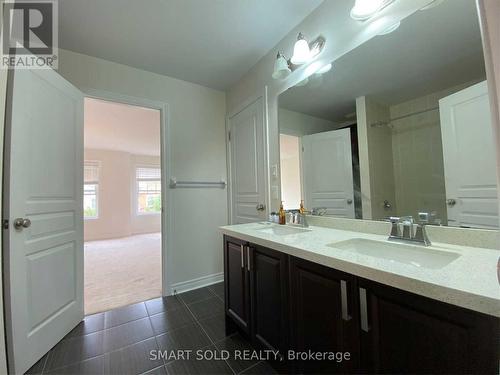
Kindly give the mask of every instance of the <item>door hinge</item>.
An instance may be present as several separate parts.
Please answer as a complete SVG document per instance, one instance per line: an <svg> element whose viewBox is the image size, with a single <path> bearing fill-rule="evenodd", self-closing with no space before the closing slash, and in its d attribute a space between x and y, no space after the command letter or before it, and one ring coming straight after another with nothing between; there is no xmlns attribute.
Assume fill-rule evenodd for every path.
<svg viewBox="0 0 500 375"><path fill-rule="evenodd" d="M228 131L228 140L231 141L231 131Z"/></svg>
<svg viewBox="0 0 500 375"><path fill-rule="evenodd" d="M2 222L2 228L5 229L9 229L9 220L7 219L3 219Z"/></svg>
<svg viewBox="0 0 500 375"><path fill-rule="evenodd" d="M302 145L302 152L304 152L304 147Z"/></svg>

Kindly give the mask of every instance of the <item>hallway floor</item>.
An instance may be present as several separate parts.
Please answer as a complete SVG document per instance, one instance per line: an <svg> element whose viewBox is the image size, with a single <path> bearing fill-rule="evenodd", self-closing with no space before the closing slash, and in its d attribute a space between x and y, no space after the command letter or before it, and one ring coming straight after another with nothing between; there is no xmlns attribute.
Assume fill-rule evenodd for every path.
<svg viewBox="0 0 500 375"><path fill-rule="evenodd" d="M90 315L29 370L27 374L147 374L151 375L200 374L275 374L274 370L264 361L239 359L237 354L244 350L254 351L249 343L239 334L225 335L224 323L223 282L170 297L158 298L98 314ZM213 359L195 360L199 349L205 356L227 350L230 355L227 359ZM191 359L174 358L173 354L192 350ZM169 355L164 358L157 358L157 350L165 351Z"/></svg>
<svg viewBox="0 0 500 375"><path fill-rule="evenodd" d="M147 300L161 296L161 233L138 235L116 239L84 242L85 281L84 291L85 295L85 314L88 315Z"/></svg>

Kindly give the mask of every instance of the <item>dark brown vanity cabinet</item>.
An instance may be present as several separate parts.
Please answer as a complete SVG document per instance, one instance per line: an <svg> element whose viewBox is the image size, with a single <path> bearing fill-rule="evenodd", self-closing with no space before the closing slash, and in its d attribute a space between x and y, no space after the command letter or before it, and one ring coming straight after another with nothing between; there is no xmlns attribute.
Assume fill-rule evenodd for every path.
<svg viewBox="0 0 500 375"><path fill-rule="evenodd" d="M254 343L265 349L281 352L287 345L288 330L287 319L288 310L287 297L288 293L287 282L288 273L287 260L287 255L280 252L255 245L226 236L224 258L226 287L226 315L232 318L234 322L245 332L251 336Z"/></svg>
<svg viewBox="0 0 500 375"><path fill-rule="evenodd" d="M288 335L287 312L287 297L288 291L287 284L287 256L283 253L259 246L252 246L250 249L250 293L252 324L252 336L259 346L270 350L282 352L287 344L286 340Z"/></svg>
<svg viewBox="0 0 500 375"><path fill-rule="evenodd" d="M359 278L360 313L362 369L367 373L403 373L494 374L498 373L500 323L499 319L447 304Z"/></svg>
<svg viewBox="0 0 500 375"><path fill-rule="evenodd" d="M250 334L250 299L249 301L250 279L247 267L248 261L248 243L240 240L228 237L224 237L224 268L225 290L225 306L226 316L232 319L233 323L246 333Z"/></svg>
<svg viewBox="0 0 500 375"><path fill-rule="evenodd" d="M287 367L279 369L289 373L362 373L421 374L436 373L459 374L464 373L499 374L500 319L393 288L327 267L229 237L224 238L224 255L226 298L226 324L230 327L235 325L248 335L256 345L264 349L279 350L286 360ZM335 360L291 360L288 351L292 351L297 359L297 353L335 353Z"/></svg>
<svg viewBox="0 0 500 375"><path fill-rule="evenodd" d="M355 295L355 280L353 276L330 268L296 258L290 256L290 348L296 353L306 353L310 351L318 353L334 352L338 359L334 360L297 360L293 362L295 372L304 373L354 373L359 359L358 350L358 323Z"/></svg>

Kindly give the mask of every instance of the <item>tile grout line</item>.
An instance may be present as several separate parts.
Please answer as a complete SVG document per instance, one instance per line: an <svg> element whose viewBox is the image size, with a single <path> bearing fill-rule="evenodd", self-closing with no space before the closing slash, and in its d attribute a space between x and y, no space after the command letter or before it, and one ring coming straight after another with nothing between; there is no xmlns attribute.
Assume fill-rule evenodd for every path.
<svg viewBox="0 0 500 375"><path fill-rule="evenodd" d="M51 371L55 370L74 365L78 363L84 362L90 360L101 357L103 357L109 354L121 351L122 350L144 342L149 340L153 338L155 338L155 342L156 340L156 336L152 336L147 338L115 349L110 351L106 351L100 354L83 359L82 360L66 364L67 365L55 367L49 371ZM47 357L46 362L46 364L48 359Z"/></svg>
<svg viewBox="0 0 500 375"><path fill-rule="evenodd" d="M201 324L197 317L194 314L187 304L185 303L183 299L182 298L182 302L186 305L185 306L194 318L195 322L203 332L208 338L211 343L211 345L213 345L215 349L219 349L216 344L208 334ZM227 360L224 360L224 361L233 374L236 374L236 372L231 366ZM208 286L207 288L210 292L211 293L217 297L218 297ZM220 342L224 339L222 339L216 342ZM204 299L205 300L209 299L211 297ZM196 302L202 302L200 301L202 300L198 301Z"/></svg>
<svg viewBox="0 0 500 375"><path fill-rule="evenodd" d="M261 360L247 368L238 373L237 375L240 375L246 371L247 371L253 368L262 363L265 363L263 362L265 361Z"/></svg>
<svg viewBox="0 0 500 375"><path fill-rule="evenodd" d="M50 354L52 350L51 348L48 353L45 355L45 359L43 363L42 369L40 375L43 375L45 370L46 365Z"/></svg>
<svg viewBox="0 0 500 375"><path fill-rule="evenodd" d="M91 335L105 332L118 327L147 318L151 328L153 336L144 339L109 351L103 351L103 353L61 366L50 369L48 372L70 366L97 358L106 356L111 353L117 352L148 340L154 338L157 349L160 350L160 348L157 337L176 330L174 329L157 335L151 321L151 316L153 316L166 313L167 310L160 311L156 314L150 315L146 302L159 298L164 298L164 296L160 296L149 300L124 306L123 307L139 304L143 304L146 311L146 316L135 319L113 326L85 334L67 338L60 341L52 348L47 352L42 369L41 374L42 375L46 374L47 366L50 358L53 354L56 345L65 341L70 342ZM188 310L197 326L198 326L207 337L211 344L201 348L203 349L213 345L218 350L216 343L221 343L226 337L230 337L234 335L227 336L221 340L215 341L211 338L201 324L199 319L194 314L180 294L172 296L178 298L182 305L181 307L172 309L174 310L184 307ZM212 296L191 302L194 303L205 301L215 296L223 302L222 298L215 293L209 286L206 287ZM116 309L105 311L87 315L83 319L95 315L103 314L103 328L106 324L106 313L116 310ZM224 360L230 369L235 375L236 373L226 360ZM207 319L215 316L217 314L215 314L202 318ZM163 359L163 366L167 365ZM155 370L153 368L147 371ZM177 329L184 328L184 326ZM162 366L158 366L156 369Z"/></svg>

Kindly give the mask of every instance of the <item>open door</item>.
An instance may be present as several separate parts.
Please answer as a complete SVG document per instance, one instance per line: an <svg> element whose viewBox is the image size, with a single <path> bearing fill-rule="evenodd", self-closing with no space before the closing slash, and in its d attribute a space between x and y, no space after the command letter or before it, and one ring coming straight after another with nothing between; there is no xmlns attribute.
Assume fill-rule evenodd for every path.
<svg viewBox="0 0 500 375"><path fill-rule="evenodd" d="M16 70L10 83L10 93L6 119L6 146L4 178L4 255L5 305L9 372L18 374L26 371L83 319L83 216L82 212L83 180L83 94L52 70Z"/></svg>
<svg viewBox="0 0 500 375"><path fill-rule="evenodd" d="M317 208L326 208L326 215L331 216L350 218L355 218L354 192L350 132L349 128L309 135L302 137L303 156L302 160L304 196L306 208L310 210Z"/></svg>
<svg viewBox="0 0 500 375"><path fill-rule="evenodd" d="M498 229L498 205L496 163L487 81L484 81L439 100L443 149L448 226L471 227L493 229Z"/></svg>

